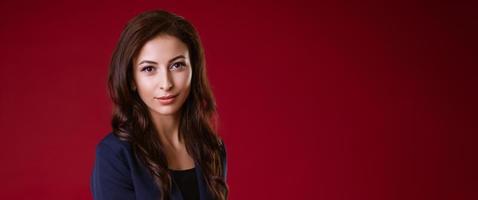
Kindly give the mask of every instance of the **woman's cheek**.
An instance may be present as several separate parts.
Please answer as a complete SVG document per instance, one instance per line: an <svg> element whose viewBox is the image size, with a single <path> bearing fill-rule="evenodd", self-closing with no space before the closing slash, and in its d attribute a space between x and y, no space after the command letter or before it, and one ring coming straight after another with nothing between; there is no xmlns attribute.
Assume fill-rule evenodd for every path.
<svg viewBox="0 0 478 200"><path fill-rule="evenodd" d="M150 79L149 81L143 78L139 78L139 79L137 82L138 91L143 99L144 101L144 98L149 99L150 96L153 95L152 92L154 88L154 84Z"/></svg>

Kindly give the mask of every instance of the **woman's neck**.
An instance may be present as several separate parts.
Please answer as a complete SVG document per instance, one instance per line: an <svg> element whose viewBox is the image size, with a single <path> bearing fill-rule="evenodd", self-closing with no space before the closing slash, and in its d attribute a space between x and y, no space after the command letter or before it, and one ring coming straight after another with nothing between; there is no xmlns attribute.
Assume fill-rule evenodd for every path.
<svg viewBox="0 0 478 200"><path fill-rule="evenodd" d="M194 160L188 153L185 145L183 140L179 136L179 119L180 119L178 115L154 115L153 118L154 125L155 125L159 135L160 141L164 148L164 151L168 164L167 168L172 169L181 170L193 168L195 165Z"/></svg>
<svg viewBox="0 0 478 200"><path fill-rule="evenodd" d="M161 143L167 147L167 148L178 149L176 148L181 148L182 144L182 140L179 137L179 115L161 115L153 114L153 122L158 132Z"/></svg>

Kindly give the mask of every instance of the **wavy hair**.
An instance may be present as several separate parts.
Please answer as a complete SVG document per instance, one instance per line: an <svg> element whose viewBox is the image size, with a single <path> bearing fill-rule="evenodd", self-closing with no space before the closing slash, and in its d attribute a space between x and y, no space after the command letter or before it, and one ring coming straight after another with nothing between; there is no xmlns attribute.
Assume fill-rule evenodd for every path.
<svg viewBox="0 0 478 200"><path fill-rule="evenodd" d="M206 183L209 190L215 199L227 199L229 189L226 182L221 157L221 153L224 147L220 138L217 134L217 115L215 102L206 74L204 53L198 34L193 25L182 17L166 11L156 10L141 13L129 21L122 32L116 47L113 53L109 70L108 85L109 93L114 105L112 120L111 124L115 135L121 139L130 143L138 161L142 162L152 174L156 185L161 192L161 199L169 199L171 194L172 179L167 167L168 163L155 127L152 122L152 118L148 108L136 91L132 89L133 79L132 69L133 61L137 56L143 45L148 41L161 34L174 36L188 46L192 67L192 76L190 93L180 110L179 134L184 138L187 151L195 161L201 165Z"/></svg>

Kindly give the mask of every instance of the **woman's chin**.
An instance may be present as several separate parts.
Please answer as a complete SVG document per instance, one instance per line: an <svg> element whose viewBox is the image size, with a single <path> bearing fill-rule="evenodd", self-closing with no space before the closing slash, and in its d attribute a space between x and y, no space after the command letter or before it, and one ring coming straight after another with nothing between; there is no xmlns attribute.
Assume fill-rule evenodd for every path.
<svg viewBox="0 0 478 200"><path fill-rule="evenodd" d="M167 116L173 116L177 114L178 114L179 109L173 106L163 106L165 107L157 108L150 109L151 111L154 115Z"/></svg>

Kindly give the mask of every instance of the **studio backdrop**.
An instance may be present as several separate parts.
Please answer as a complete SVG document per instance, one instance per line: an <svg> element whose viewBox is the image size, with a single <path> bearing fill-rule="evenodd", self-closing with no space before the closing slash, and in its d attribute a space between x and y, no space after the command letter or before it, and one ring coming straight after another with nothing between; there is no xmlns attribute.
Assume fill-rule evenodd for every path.
<svg viewBox="0 0 478 200"><path fill-rule="evenodd" d="M227 1L138 0L118 1L20 1L6 0L0 2L0 129L1 135L0 164L0 199L92 199L89 185L97 144L111 129L110 122L112 105L107 93L106 81L110 59L120 33L127 21L145 10L164 9L185 17L196 26L205 49L207 73L215 96L219 115L219 133L227 146L229 199L236 200L250 199L399 200L447 199L460 200L478 199L477 144L478 135L477 54L478 17L475 4L457 1Z"/></svg>

